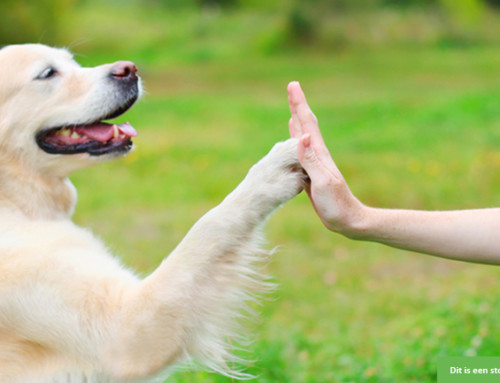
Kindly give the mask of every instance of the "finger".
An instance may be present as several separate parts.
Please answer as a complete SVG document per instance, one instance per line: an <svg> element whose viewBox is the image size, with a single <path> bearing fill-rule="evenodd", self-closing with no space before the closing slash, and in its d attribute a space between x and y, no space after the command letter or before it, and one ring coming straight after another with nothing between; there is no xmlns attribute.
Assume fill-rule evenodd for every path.
<svg viewBox="0 0 500 383"><path fill-rule="evenodd" d="M317 182L317 181L329 176L328 171L325 167L316 154L311 144L311 137L309 134L305 134L299 139L298 148L298 157L301 164L311 180L311 183Z"/></svg>
<svg viewBox="0 0 500 383"><path fill-rule="evenodd" d="M318 126L318 120L310 108L303 92L298 82L291 82L288 88L289 94L290 108L292 112L292 117L295 125L300 124L300 131L302 135L307 133L311 135L311 139L315 146L323 155L321 156L330 157L328 150L325 144Z"/></svg>
<svg viewBox="0 0 500 383"><path fill-rule="evenodd" d="M289 84L288 88L290 107L292 114L297 116L301 125L303 129L315 128L318 124L316 118L308 105L304 94L302 90L299 82L294 81ZM312 133L311 131L306 133Z"/></svg>
<svg viewBox="0 0 500 383"><path fill-rule="evenodd" d="M289 121L289 130L291 138L298 138L302 135L301 132L300 127L296 127L298 126L294 123L293 116Z"/></svg>
<svg viewBox="0 0 500 383"><path fill-rule="evenodd" d="M288 98L290 110L292 116L291 121L292 121L292 125L289 124L289 128L290 132L292 138L297 138L303 135L303 130L297 115L295 106L292 101L292 93L294 92L294 88L297 86L298 82L290 82L287 88L288 94ZM291 127L291 126L293 126L293 131Z"/></svg>
<svg viewBox="0 0 500 383"><path fill-rule="evenodd" d="M287 87L288 97L289 105L291 113L294 114L295 112L295 107L293 102L292 101L292 96L295 91L296 93L296 90L295 90L299 83L297 81L293 81L289 83Z"/></svg>
<svg viewBox="0 0 500 383"><path fill-rule="evenodd" d="M320 180L318 177L325 177L328 179L332 178L339 179L344 179L340 171L328 152L326 156L322 150L322 148L312 143L310 135L306 133L299 139L298 148L298 154L299 160L304 169L308 174L311 179L311 181L316 180L316 182Z"/></svg>

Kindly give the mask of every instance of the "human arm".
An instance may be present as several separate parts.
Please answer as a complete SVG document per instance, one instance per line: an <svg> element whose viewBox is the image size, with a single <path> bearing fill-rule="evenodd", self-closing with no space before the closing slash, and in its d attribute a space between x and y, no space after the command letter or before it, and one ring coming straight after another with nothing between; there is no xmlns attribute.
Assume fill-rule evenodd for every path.
<svg viewBox="0 0 500 383"><path fill-rule="evenodd" d="M310 108L298 83L293 81L288 87L289 99L292 116L289 127L291 136L299 139L298 153L300 162L308 174L311 181L306 190L318 215L327 228L353 239L378 242L395 247L443 257L479 263L500 264L500 208L451 211L425 211L382 209L369 207L363 204L353 195L325 145L319 129L317 120Z"/></svg>

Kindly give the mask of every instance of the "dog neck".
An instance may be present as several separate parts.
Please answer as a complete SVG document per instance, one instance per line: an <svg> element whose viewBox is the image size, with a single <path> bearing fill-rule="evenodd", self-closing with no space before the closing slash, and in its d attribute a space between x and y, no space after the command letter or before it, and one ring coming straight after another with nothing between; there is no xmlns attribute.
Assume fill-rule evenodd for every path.
<svg viewBox="0 0 500 383"><path fill-rule="evenodd" d="M0 163L0 207L5 209L14 210L21 213L31 219L70 219L74 211L77 197L76 190L68 178L62 178L45 175L29 171L20 164L11 164L8 166Z"/></svg>

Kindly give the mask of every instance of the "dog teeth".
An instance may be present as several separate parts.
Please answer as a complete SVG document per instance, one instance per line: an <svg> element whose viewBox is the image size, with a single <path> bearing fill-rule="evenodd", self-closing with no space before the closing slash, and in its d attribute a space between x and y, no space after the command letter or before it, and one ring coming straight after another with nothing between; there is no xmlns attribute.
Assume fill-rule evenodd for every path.
<svg viewBox="0 0 500 383"><path fill-rule="evenodd" d="M71 134L71 130L68 128L64 128L60 131L59 135L60 134L64 136L70 136Z"/></svg>
<svg viewBox="0 0 500 383"><path fill-rule="evenodd" d="M65 137L73 139L88 138L86 135L82 135L75 131L70 128L62 128L57 134Z"/></svg>
<svg viewBox="0 0 500 383"><path fill-rule="evenodd" d="M113 125L113 129L114 133L113 134L113 138L118 138L120 136L120 132L117 125L115 125L117 124Z"/></svg>

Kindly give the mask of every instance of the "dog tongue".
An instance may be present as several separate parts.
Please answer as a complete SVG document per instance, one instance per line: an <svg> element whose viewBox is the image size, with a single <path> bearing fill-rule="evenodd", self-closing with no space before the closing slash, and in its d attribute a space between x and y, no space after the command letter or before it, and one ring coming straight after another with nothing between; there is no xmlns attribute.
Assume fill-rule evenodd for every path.
<svg viewBox="0 0 500 383"><path fill-rule="evenodd" d="M105 142L109 140L113 137L114 130L112 125L101 123L92 125L75 127L74 129L78 134L86 136L90 138L101 142Z"/></svg>
<svg viewBox="0 0 500 383"><path fill-rule="evenodd" d="M73 128L77 133L81 135L85 135L90 138L102 142L106 142L113 138L114 134L114 125L103 123L97 123L97 124L85 126L80 126ZM128 137L134 137L138 135L137 131L127 122L121 124L115 124L119 131L121 133Z"/></svg>
<svg viewBox="0 0 500 383"><path fill-rule="evenodd" d="M136 137L138 134L136 130L127 122L125 122L125 123L117 125L119 131L125 135L129 137Z"/></svg>

